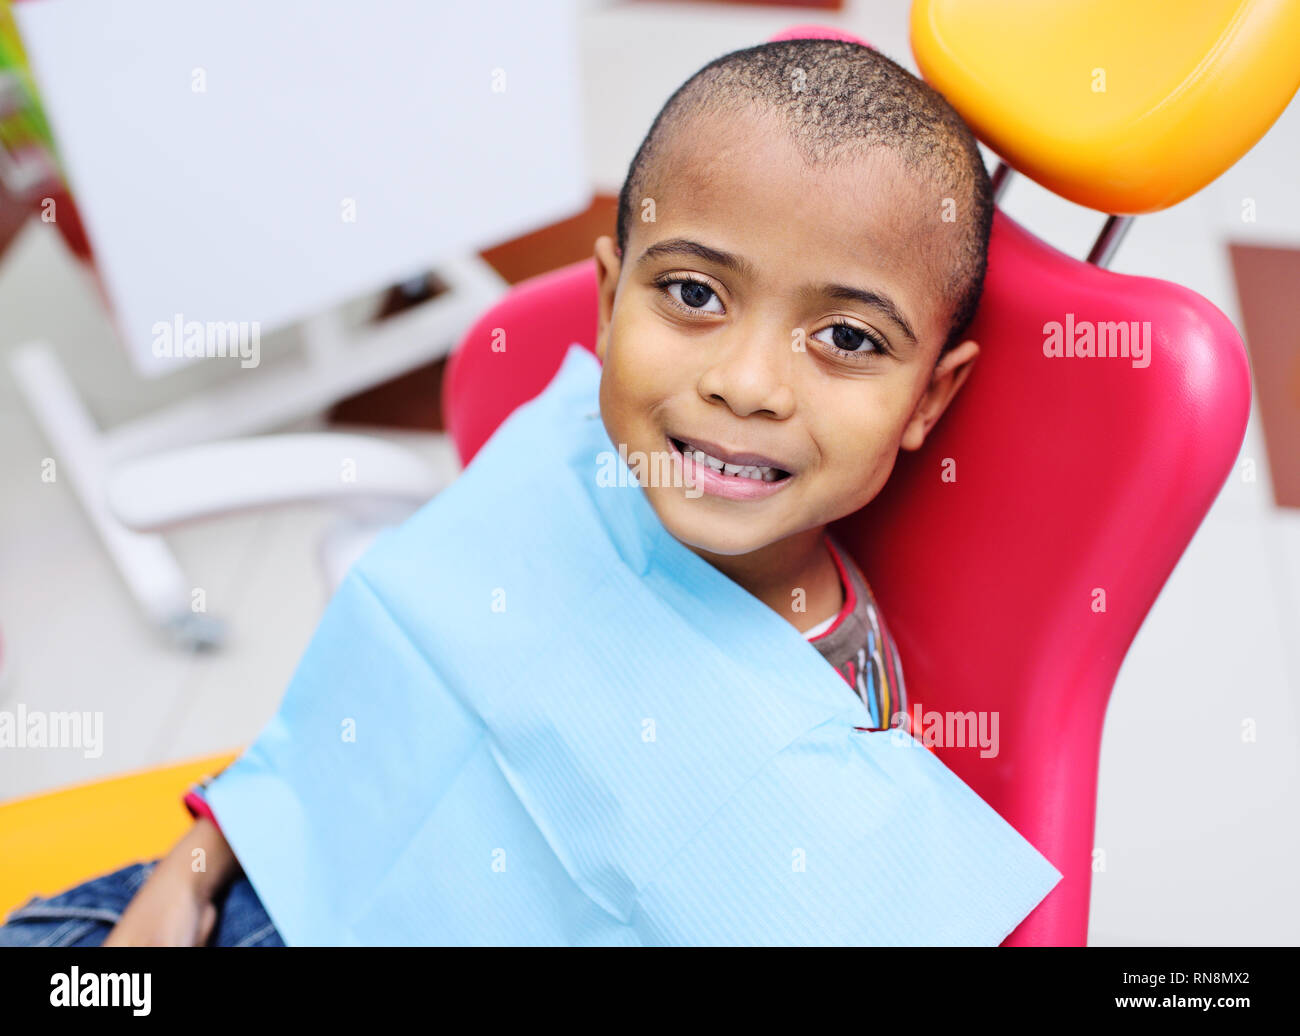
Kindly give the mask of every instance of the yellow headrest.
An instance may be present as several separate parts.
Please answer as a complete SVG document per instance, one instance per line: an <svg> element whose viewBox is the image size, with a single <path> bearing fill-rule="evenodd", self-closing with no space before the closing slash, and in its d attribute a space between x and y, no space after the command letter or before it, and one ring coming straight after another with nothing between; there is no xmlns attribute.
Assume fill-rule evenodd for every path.
<svg viewBox="0 0 1300 1036"><path fill-rule="evenodd" d="M1016 170L1069 200L1107 213L1133 215L1160 210L1187 198L1225 171L1268 130L1300 86L1300 0L914 0L910 44L924 79L941 92L983 141Z"/></svg>

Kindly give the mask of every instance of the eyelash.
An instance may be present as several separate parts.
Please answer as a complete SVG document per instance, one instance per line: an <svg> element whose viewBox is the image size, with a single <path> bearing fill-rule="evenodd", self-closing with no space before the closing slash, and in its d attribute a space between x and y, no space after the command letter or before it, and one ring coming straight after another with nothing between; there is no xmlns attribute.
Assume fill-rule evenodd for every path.
<svg viewBox="0 0 1300 1036"><path fill-rule="evenodd" d="M823 330L841 327L862 335L875 346L875 351L848 350L823 342L818 341L836 356L851 359L865 355L892 355L889 345L878 333L841 321L836 321ZM716 291L704 280L684 275L674 275L654 281L656 286L671 305L680 310L693 314L701 311L677 301L667 289L674 284L697 284L707 289L716 296Z"/></svg>

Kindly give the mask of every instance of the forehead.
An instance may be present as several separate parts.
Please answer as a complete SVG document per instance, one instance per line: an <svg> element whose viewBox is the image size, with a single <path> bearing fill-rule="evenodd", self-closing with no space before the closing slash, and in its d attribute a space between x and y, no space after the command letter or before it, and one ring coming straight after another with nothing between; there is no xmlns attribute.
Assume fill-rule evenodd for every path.
<svg viewBox="0 0 1300 1036"><path fill-rule="evenodd" d="M890 293L923 338L946 335L950 301L943 294L950 275L954 223L943 221L944 191L910 169L893 150L878 146L812 165L805 159L779 115L747 112L694 116L673 132L647 176L644 196L654 199L655 222L641 221L642 199L634 199L627 248L632 261L654 241L681 236L739 255L751 263L765 290L794 292L807 283L847 283Z"/></svg>

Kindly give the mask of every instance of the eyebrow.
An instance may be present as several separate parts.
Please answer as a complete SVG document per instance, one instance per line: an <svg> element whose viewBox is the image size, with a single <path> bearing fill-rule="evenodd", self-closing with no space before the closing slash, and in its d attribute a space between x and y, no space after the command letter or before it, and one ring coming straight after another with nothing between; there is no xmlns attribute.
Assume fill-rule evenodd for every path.
<svg viewBox="0 0 1300 1036"><path fill-rule="evenodd" d="M756 272L752 264L741 257L686 238L672 238L651 245L644 250L635 262L639 266L659 258L674 256L685 256L701 259L731 271L746 279L753 279ZM807 289L806 294L817 294L840 301L852 301L880 310L899 327L912 345L917 345L917 337L897 306L888 296L878 292L840 284L824 284Z"/></svg>
<svg viewBox="0 0 1300 1036"><path fill-rule="evenodd" d="M645 249L637 261L638 266L655 259L670 256L685 256L698 258L730 270L747 279L752 279L756 272L748 261L731 253L709 247L701 243L682 238L672 238L654 244Z"/></svg>

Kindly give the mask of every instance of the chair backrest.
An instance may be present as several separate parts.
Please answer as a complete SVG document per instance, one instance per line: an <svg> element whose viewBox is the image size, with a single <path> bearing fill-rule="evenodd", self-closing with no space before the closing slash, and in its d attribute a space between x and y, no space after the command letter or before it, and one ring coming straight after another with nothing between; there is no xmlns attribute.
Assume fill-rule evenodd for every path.
<svg viewBox="0 0 1300 1036"><path fill-rule="evenodd" d="M1198 294L1170 282L1113 273L1074 259L1045 244L999 211L995 218L984 297L971 334L983 347L972 375L918 453L901 455L886 487L867 507L833 525L871 583L898 642L918 738L940 720L938 756L1063 872L1063 881L1007 939L1004 945L1081 945L1086 942L1100 741L1106 705L1125 651L1233 466L1244 435L1250 402L1249 368L1241 341L1229 319ZM476 323L453 355L444 384L444 415L463 462L468 463L507 414L543 389L572 341L594 350L597 321L595 261L586 260L519 285Z"/></svg>
<svg viewBox="0 0 1300 1036"><path fill-rule="evenodd" d="M834 526L866 574L894 631L914 709L946 715L974 711L996 721L997 754L984 758L979 747L956 747L945 728L938 756L1057 866L1065 878L1007 942L1056 945L1085 943L1101 728L1108 696L1127 647L1221 486L1240 448L1249 411L1249 371L1240 339L1226 316L1197 294L1171 283L1107 272L1057 252L999 213L996 219L984 299L972 333L984 349L967 383L918 454L902 454L886 488L870 505ZM571 341L594 351L598 305L594 260L584 261L518 285L475 324L453 356L444 386L444 413L462 461L467 464L506 416L545 387ZM1073 335L1133 333L1151 343L1145 368L1124 357L1046 356L1044 326L1055 322Z"/></svg>

